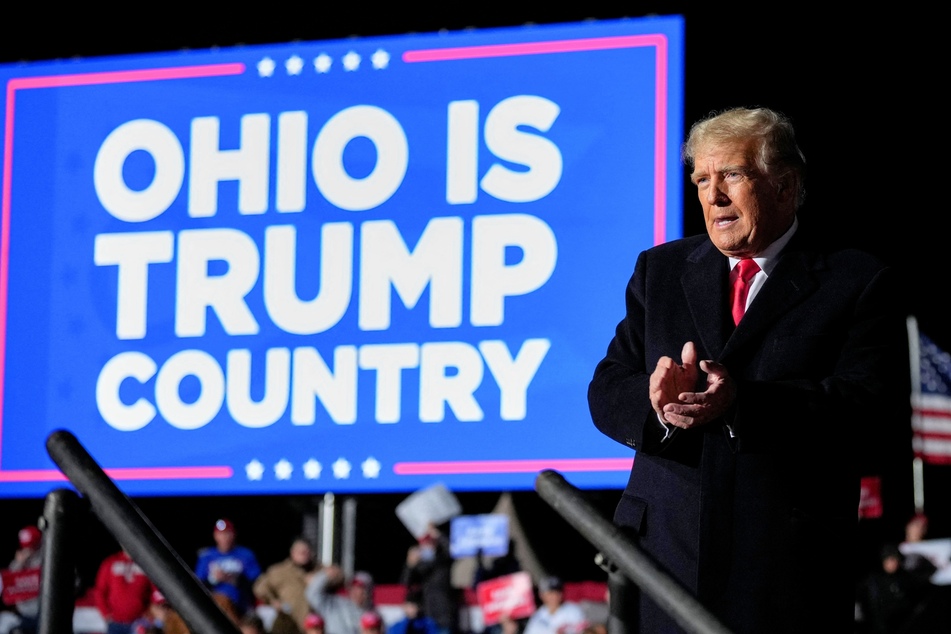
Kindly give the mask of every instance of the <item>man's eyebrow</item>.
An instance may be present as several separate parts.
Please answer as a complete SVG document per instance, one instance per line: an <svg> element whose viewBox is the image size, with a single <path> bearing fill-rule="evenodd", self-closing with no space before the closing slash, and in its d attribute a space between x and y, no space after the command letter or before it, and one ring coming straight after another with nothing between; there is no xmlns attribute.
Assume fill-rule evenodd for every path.
<svg viewBox="0 0 951 634"><path fill-rule="evenodd" d="M742 164L725 165L713 171L718 174L724 174L732 172L738 172L747 175L755 171L755 168L749 165L740 163ZM708 171L704 169L702 170L692 172L690 176L691 180L695 180L700 177L709 176Z"/></svg>
<svg viewBox="0 0 951 634"><path fill-rule="evenodd" d="M722 167L719 171L719 173L735 172L739 172L745 174L752 173L753 169L750 165L746 164L737 164L733 165L729 165Z"/></svg>

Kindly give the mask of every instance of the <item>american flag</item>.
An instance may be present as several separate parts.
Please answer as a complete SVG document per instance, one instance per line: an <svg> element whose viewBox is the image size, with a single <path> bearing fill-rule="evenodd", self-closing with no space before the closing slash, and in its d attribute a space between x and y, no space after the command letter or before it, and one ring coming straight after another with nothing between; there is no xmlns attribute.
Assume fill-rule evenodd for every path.
<svg viewBox="0 0 951 634"><path fill-rule="evenodd" d="M951 465L951 355L938 347L926 336L919 333L919 390L914 390L912 396L913 453L925 463L943 465Z"/></svg>

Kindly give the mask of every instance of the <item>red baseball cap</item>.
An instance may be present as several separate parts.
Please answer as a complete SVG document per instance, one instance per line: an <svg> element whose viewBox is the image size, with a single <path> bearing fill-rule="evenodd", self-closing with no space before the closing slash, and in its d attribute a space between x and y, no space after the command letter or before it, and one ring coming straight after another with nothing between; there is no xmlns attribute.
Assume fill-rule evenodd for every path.
<svg viewBox="0 0 951 634"><path fill-rule="evenodd" d="M311 613L306 616L304 623L304 627L309 628L313 628L324 627L324 620L321 615L315 613Z"/></svg>
<svg viewBox="0 0 951 634"><path fill-rule="evenodd" d="M214 532L235 532L234 524L231 520L224 518L216 520L214 528Z"/></svg>
<svg viewBox="0 0 951 634"><path fill-rule="evenodd" d="M360 623L362 628L369 629L380 628L382 625L382 617L376 612L372 611L368 611L361 616Z"/></svg>
<svg viewBox="0 0 951 634"><path fill-rule="evenodd" d="M42 534L39 529L35 526L30 525L23 528L19 531L18 536L19 543L21 548L35 548L39 546L42 538Z"/></svg>
<svg viewBox="0 0 951 634"><path fill-rule="evenodd" d="M355 573L351 582L351 585L365 587L363 588L368 588L372 587L373 583L372 576L368 573L364 571L359 571Z"/></svg>

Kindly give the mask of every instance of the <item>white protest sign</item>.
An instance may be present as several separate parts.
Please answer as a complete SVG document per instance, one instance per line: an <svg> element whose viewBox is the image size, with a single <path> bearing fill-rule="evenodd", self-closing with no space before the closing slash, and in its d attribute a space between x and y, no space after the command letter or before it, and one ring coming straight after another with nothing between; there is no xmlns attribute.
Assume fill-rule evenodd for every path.
<svg viewBox="0 0 951 634"><path fill-rule="evenodd" d="M457 498L445 485L439 483L416 491L396 506L396 514L412 535L418 539L426 534L429 524L439 525L460 514L462 510Z"/></svg>

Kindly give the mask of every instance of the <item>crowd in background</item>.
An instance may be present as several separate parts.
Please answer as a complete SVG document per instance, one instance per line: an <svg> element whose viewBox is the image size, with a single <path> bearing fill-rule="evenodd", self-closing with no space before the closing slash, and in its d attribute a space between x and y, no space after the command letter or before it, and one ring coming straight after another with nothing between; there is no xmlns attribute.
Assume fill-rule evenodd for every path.
<svg viewBox="0 0 951 634"><path fill-rule="evenodd" d="M919 512L906 523L904 539L900 542L884 542L879 553L879 565L868 572L856 585L856 634L921 634L935 632L946 632L951 625L951 577L951 539L928 540L928 517Z"/></svg>
<svg viewBox="0 0 951 634"><path fill-rule="evenodd" d="M217 520L212 531L214 544L198 551L193 572L228 618L245 634L465 634L474 630L463 616L464 592L453 584L449 538L444 527L432 526L408 549L399 584L402 591L397 604L376 605L374 577L364 570L346 574L339 564L320 565L311 542L301 535L292 540L285 559L263 567L252 548L239 543L234 522L224 518ZM101 618L100 624L84 631L99 634L190 634L186 621L123 547L101 561L92 586L76 592L78 601L88 600ZM578 604L565 599L563 580L548 575L536 582L532 613L502 614L490 623L478 623L478 631L499 634L607 634L602 619L593 620ZM25 601L9 601L11 588L5 587L0 608L0 634L36 634L38 630L39 602L35 592ZM42 532L34 526L26 526L18 534L20 548L8 569L36 571L31 583L37 588L42 559ZM512 547L505 556L494 558L479 556L472 586L522 571ZM7 575L4 582L19 583Z"/></svg>
<svg viewBox="0 0 951 634"><path fill-rule="evenodd" d="M262 567L253 549L238 542L235 524L225 518L216 521L212 531L214 544L199 550L194 565L194 575L243 634L470 634L476 631L488 634L606 634L606 611L594 617L579 604L566 599L563 580L548 575L533 580L534 611L513 616L503 613L490 622L473 624L464 620L464 592L453 583L449 540L444 530L434 525L408 549L399 584L402 591L398 604L376 605L374 576L365 570L346 574L339 564L320 565L310 540L300 535L292 540L285 559ZM928 519L920 513L909 520L903 541L881 545L880 564L856 582L856 634L871 634L932 632L948 626L951 593L949 553L917 546L944 544L945 540L928 541ZM189 634L187 623L125 549L121 548L101 561L91 587L82 588L77 578L77 600L82 595L101 616L101 626L85 631L106 634ZM44 537L38 526L25 526L17 533L18 549L3 574L3 599L0 603L0 634L37 634L40 602L37 595ZM523 571L511 542L506 555L494 558L478 556L471 587Z"/></svg>

